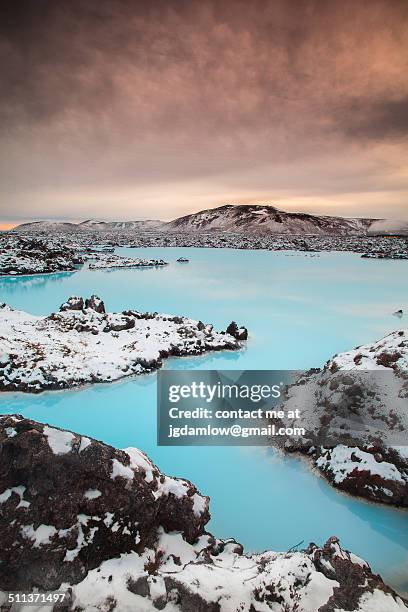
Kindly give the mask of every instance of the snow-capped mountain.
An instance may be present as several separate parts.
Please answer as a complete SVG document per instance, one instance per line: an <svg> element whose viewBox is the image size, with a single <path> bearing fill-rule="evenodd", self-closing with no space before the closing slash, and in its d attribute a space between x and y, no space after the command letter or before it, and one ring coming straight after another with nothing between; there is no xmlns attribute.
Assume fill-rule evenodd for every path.
<svg viewBox="0 0 408 612"><path fill-rule="evenodd" d="M408 223L368 218L347 218L331 216L321 216L298 212L285 212L273 206L256 204L249 205L229 204L180 217L170 222L155 220L121 221L104 221L92 219L80 223L54 222L41 221L32 223L26 223L14 228L14 232L48 232L57 231L64 232L79 231L124 232L163 231L183 233L218 231L267 236L273 234L300 235L350 235L373 234L408 233Z"/></svg>
<svg viewBox="0 0 408 612"><path fill-rule="evenodd" d="M242 233L273 234L336 234L367 233L375 219L346 218L338 217L318 216L304 213L291 213L282 211L272 206L266 205L225 205L217 208L206 210L179 218L166 225L166 230L191 231L226 231Z"/></svg>
<svg viewBox="0 0 408 612"><path fill-rule="evenodd" d="M78 232L78 224L68 222L38 221L20 224L11 231L22 233L26 232L30 233L41 232L51 232L55 231L66 232Z"/></svg>
<svg viewBox="0 0 408 612"><path fill-rule="evenodd" d="M79 223L63 222L39 221L21 224L11 231L18 232L63 232L94 231L113 231L117 230L124 231L141 231L162 229L162 227L166 225L163 221L155 220L123 221L115 221L109 222L91 219Z"/></svg>
<svg viewBox="0 0 408 612"><path fill-rule="evenodd" d="M149 220L127 221L116 221L108 222L91 219L78 224L78 229L85 229L100 230L104 231L109 230L152 230L161 229L165 224L165 222L158 220Z"/></svg>

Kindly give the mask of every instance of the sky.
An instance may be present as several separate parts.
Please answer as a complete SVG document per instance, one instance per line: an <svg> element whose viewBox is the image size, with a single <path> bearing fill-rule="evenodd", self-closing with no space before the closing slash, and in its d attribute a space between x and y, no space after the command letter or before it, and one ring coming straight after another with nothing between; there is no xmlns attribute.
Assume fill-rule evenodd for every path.
<svg viewBox="0 0 408 612"><path fill-rule="evenodd" d="M408 219L408 0L2 0L0 10L0 228L35 219L169 219L227 203L268 203L289 211L301 210L311 213Z"/></svg>

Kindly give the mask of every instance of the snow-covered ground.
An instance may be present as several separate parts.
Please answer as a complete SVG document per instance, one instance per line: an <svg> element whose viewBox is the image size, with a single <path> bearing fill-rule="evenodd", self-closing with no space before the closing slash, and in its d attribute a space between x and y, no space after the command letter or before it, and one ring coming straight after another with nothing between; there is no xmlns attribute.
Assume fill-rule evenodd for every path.
<svg viewBox="0 0 408 612"><path fill-rule="evenodd" d="M235 542L211 544L209 537L202 537L196 545L187 545L178 533L167 534L159 530L157 546L160 551L160 564L155 573L149 575L144 568L156 557L154 551L148 551L142 556L132 553L102 563L98 569L92 570L84 580L72 588L72 602L88 611L97 612L108 602L116 602L116 608L122 612L155 612L158 608L170 612L251 612L255 610L259 612L317 612L322 609L338 612L394 612L408 609L402 599L375 582L370 576L370 569L364 561L342 549L335 538L326 544L325 549L311 547L307 552L279 553L269 551L255 555L242 554ZM344 572L343 577L349 573L356 578L356 591L351 600L342 606L341 601L347 588L337 576ZM214 554L211 549L221 548L222 552ZM67 583L63 588L70 588Z"/></svg>
<svg viewBox="0 0 408 612"><path fill-rule="evenodd" d="M107 382L126 376L148 372L160 368L163 358L170 356L198 355L213 350L239 349L242 345L238 338L241 333L238 329L234 338L230 333L214 331L212 326L188 318L154 313L141 313L131 310L119 313L106 313L102 301L93 295L88 301L74 296L61 306L60 312L46 316L36 316L13 309L5 304L0 305L0 391L15 390L38 392L45 389L58 389L78 386L86 383Z"/></svg>
<svg viewBox="0 0 408 612"><path fill-rule="evenodd" d="M327 364L327 369L356 370L387 370L392 369L396 372L403 373L408 370L408 330L404 329L400 329L393 332L381 339L377 341L334 356L332 360Z"/></svg>

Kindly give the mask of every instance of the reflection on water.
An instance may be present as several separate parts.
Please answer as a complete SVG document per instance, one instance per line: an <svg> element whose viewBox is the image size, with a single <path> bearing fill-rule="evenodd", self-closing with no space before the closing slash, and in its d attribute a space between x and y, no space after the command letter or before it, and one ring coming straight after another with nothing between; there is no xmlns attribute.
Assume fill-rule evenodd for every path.
<svg viewBox="0 0 408 612"><path fill-rule="evenodd" d="M44 290L49 285L54 285L57 283L61 283L69 277L75 274L75 272L61 272L63 273L43 274L18 276L4 277L0 277L0 295L5 299L7 296L11 297L17 293L30 292L34 290Z"/></svg>
<svg viewBox="0 0 408 612"><path fill-rule="evenodd" d="M351 254L324 254L315 258L278 253L199 249L118 249L119 253L134 256L162 258L171 263L157 274L157 269L141 270L90 271L85 268L77 273L0 280L0 300L38 314L54 311L70 295L87 296L95 292L103 298L108 309L121 310L129 308L188 315L224 329L232 319L248 327L250 335L246 348L238 352L215 353L196 358L169 359L165 368L240 369L301 369L320 365L334 353L377 338L399 325L392 313L408 304L407 262L365 260ZM285 551L301 540L322 542L335 533L343 544L362 556L397 589L408 591L408 519L406 513L360 501L338 493L310 471L304 461L281 457L269 449L238 447L156 447L156 378L154 374L67 392L44 393L36 396L4 393L0 399L0 411L15 412L89 435L119 447L139 446L167 473L188 478L210 497L212 518L209 527L219 537L234 536L250 550L276 549ZM191 263L181 266L174 261L181 256L189 258Z"/></svg>

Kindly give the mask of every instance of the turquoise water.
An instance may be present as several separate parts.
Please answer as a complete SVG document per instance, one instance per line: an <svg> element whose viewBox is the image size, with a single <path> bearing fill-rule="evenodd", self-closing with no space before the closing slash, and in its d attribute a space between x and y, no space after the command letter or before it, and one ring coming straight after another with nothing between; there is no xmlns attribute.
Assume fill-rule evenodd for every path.
<svg viewBox="0 0 408 612"><path fill-rule="evenodd" d="M176 249L117 249L120 254L167 259L172 264L163 269L98 271L82 270L76 273L0 280L0 300L33 313L48 314L74 293L85 297L95 292L102 297L108 310L131 308L187 315L211 323L222 330L233 319L249 328L250 339L242 352L218 353L191 359L173 359L166 362L165 368L240 369L300 369L319 366L335 353L378 338L402 324L390 314L408 305L408 262L364 260L353 254L326 253L316 257L295 253L180 248ZM1 394L0 412L18 412L32 418L92 436L119 447L136 446L145 451L164 473L189 478L204 493L210 496L212 518L208 528L219 537L234 537L252 551L267 549L285 550L301 541L321 543L334 534L340 537L343 545L368 560L373 568L400 592L408 592L408 513L363 502L338 493L310 471L302 461L292 458L281 458L266 448L226 447L156 447L156 376L149 376L75 390L30 396L22 394ZM174 261L181 256L189 257L190 264L179 264Z"/></svg>

